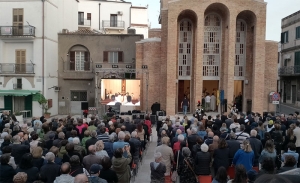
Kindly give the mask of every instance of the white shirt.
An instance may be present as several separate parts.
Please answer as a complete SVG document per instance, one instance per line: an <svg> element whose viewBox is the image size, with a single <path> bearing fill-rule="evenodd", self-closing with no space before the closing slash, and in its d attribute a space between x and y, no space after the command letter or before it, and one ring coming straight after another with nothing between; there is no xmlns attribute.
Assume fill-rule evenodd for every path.
<svg viewBox="0 0 300 183"><path fill-rule="evenodd" d="M211 99L211 97L210 96L206 96L205 98L205 102L209 103Z"/></svg>

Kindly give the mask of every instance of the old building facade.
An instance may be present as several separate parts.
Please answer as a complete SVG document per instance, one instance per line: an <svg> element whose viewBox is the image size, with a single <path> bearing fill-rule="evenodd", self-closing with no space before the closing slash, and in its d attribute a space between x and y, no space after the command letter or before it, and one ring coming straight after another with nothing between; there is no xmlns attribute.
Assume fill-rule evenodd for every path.
<svg viewBox="0 0 300 183"><path fill-rule="evenodd" d="M265 40L266 24L266 8L267 4L262 0L233 0L229 1L211 0L161 0L161 11L159 19L161 25L161 29L149 30L149 39L138 42L136 46L136 69L144 65L148 65L149 75L148 86L149 90L148 95L142 94L144 100L148 98L148 106L143 102L143 109L149 108L153 102L157 102L161 103L161 108L166 110L167 114L171 115L182 111L180 104L184 95L188 96L190 103L190 111L194 112L197 102L207 93L216 95L217 91L223 90L225 95L221 97L227 100L229 104L235 101L235 97L242 93L242 111L254 111L259 112L270 111L274 111L275 106L269 103L268 96L270 92L276 91L278 47L276 42ZM147 82L144 78L141 82Z"/></svg>

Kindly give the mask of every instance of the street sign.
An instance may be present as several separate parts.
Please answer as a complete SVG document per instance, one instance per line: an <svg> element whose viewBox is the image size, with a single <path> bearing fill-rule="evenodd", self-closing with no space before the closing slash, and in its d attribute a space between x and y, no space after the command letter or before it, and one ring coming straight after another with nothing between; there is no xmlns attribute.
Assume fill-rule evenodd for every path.
<svg viewBox="0 0 300 183"><path fill-rule="evenodd" d="M280 99L280 94L275 92L272 96L272 100L275 101L279 101Z"/></svg>
<svg viewBox="0 0 300 183"><path fill-rule="evenodd" d="M98 68L102 68L102 65L100 64L96 64L95 67Z"/></svg>
<svg viewBox="0 0 300 183"><path fill-rule="evenodd" d="M279 103L279 101L272 101L272 104L274 104L278 105Z"/></svg>

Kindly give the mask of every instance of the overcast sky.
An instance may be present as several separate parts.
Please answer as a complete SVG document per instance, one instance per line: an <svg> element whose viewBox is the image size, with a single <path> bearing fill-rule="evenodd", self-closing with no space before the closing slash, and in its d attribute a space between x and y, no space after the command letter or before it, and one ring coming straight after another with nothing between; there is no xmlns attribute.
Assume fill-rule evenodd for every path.
<svg viewBox="0 0 300 183"><path fill-rule="evenodd" d="M267 22L266 39L269 40L273 40L278 41L280 40L281 26L281 19L295 12L300 10L300 0L266 0L264 1L268 3L267 6ZM160 0L124 0L127 1L132 2L133 5L140 6L144 6L148 5L149 13L149 20L151 24L151 28L159 28L160 26L158 23L158 19L160 7Z"/></svg>

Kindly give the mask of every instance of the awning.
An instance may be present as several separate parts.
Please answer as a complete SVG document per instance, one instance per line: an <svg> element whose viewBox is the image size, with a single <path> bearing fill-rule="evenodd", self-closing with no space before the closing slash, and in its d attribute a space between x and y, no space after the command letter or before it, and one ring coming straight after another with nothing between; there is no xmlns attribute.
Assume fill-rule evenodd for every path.
<svg viewBox="0 0 300 183"><path fill-rule="evenodd" d="M0 90L0 96L26 96L35 94L41 91L37 90Z"/></svg>

